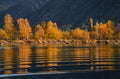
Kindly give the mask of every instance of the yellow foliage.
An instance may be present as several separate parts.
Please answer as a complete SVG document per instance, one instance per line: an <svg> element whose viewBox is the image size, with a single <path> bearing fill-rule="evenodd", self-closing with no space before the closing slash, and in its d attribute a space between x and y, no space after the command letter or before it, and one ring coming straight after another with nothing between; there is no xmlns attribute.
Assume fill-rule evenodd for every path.
<svg viewBox="0 0 120 79"><path fill-rule="evenodd" d="M95 27L95 30L92 31L91 34L94 33L93 35L91 35L91 37L94 37L93 35L98 36L96 37L97 39L111 39L113 35L114 32L113 29L111 28L111 24L113 24L111 22L108 22L106 24L100 23L100 24L98 23L96 24L96 26L94 26ZM95 34L96 33L96 34Z"/></svg>
<svg viewBox="0 0 120 79"><path fill-rule="evenodd" d="M63 34L61 30L56 30L55 37L55 39L59 40L60 39L63 37Z"/></svg>
<svg viewBox="0 0 120 79"><path fill-rule="evenodd" d="M110 20L108 20L106 24L107 24L107 28L113 28L114 26L114 22Z"/></svg>
<svg viewBox="0 0 120 79"><path fill-rule="evenodd" d="M0 39L8 39L8 36L4 29L0 29Z"/></svg>
<svg viewBox="0 0 120 79"><path fill-rule="evenodd" d="M13 23L13 19L11 15L10 14L6 14L4 18L4 28L7 34L8 34L8 38L10 39L14 39L15 38L16 30Z"/></svg>
<svg viewBox="0 0 120 79"><path fill-rule="evenodd" d="M95 31L91 31L90 34L90 38L93 39L98 39L98 37L99 37L97 32Z"/></svg>
<svg viewBox="0 0 120 79"><path fill-rule="evenodd" d="M71 35L73 39L82 39L83 37L83 30L79 29L81 28L76 28L76 29L71 31Z"/></svg>
<svg viewBox="0 0 120 79"><path fill-rule="evenodd" d="M28 20L23 18L18 19L17 21L19 28L19 32L20 36L19 34L20 39L26 39L27 40L31 38L32 36L32 30Z"/></svg>
<svg viewBox="0 0 120 79"><path fill-rule="evenodd" d="M35 29L35 39L37 39L38 40L43 38L44 36L44 29L38 24Z"/></svg>
<svg viewBox="0 0 120 79"><path fill-rule="evenodd" d="M47 22L47 28L52 28L53 26L53 22L51 20Z"/></svg>
<svg viewBox="0 0 120 79"><path fill-rule="evenodd" d="M60 30L58 27L57 23L50 20L51 21L45 22L43 21L42 23L37 25L35 28L34 38L37 40L42 39L57 39L55 40L62 39L78 39L87 40L91 37L93 39L105 39L120 38L120 36L119 27L114 27L114 22L110 20L107 21L107 23L101 23L103 22L99 23L97 21L95 26L94 27L94 22L92 18L90 18L90 30L92 31L88 32L87 30L83 30L79 28L73 29L75 30L70 30L70 28L66 27L64 27L64 29L67 28L71 31L67 31L65 32ZM18 35L20 39L28 40L32 38L33 36L32 29L28 20L28 19L21 18L17 20L18 28L19 26L19 31L16 30L14 25L12 16L10 14L6 14L4 18L4 29L0 29L0 39L16 39L17 34ZM85 28L87 28L86 25L85 26L84 24Z"/></svg>
<svg viewBox="0 0 120 79"><path fill-rule="evenodd" d="M69 31L65 31L64 33L63 31L63 39L71 39L72 38Z"/></svg>
<svg viewBox="0 0 120 79"><path fill-rule="evenodd" d="M86 31L79 29L81 28L77 28L74 30L72 30L70 35L71 35L73 39L89 39L89 33Z"/></svg>
<svg viewBox="0 0 120 79"><path fill-rule="evenodd" d="M48 21L46 30L45 31L45 37L48 39L61 39L62 37L62 32L57 28L57 24L52 22L53 21Z"/></svg>

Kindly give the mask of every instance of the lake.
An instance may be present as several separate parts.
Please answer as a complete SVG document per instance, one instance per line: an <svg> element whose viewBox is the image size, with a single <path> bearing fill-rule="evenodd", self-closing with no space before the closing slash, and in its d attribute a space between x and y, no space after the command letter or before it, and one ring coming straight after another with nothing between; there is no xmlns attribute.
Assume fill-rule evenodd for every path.
<svg viewBox="0 0 120 79"><path fill-rule="evenodd" d="M112 78L117 79L119 76L119 79L120 79L120 55L120 46L101 45L93 46L76 46L68 45L63 46L55 45L41 45L37 46L33 45L8 45L4 46L0 46L0 79L63 79L61 78L68 79L84 79L82 78L91 79L107 79L105 78L114 79Z"/></svg>

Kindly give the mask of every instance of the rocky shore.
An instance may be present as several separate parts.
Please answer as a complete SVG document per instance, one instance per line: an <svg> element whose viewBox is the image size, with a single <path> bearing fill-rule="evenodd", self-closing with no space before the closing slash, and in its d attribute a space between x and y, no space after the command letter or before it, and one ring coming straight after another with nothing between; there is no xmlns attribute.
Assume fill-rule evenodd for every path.
<svg viewBox="0 0 120 79"><path fill-rule="evenodd" d="M102 45L100 44L107 45L107 44L114 45L120 45L120 40L77 40L71 39L73 40L69 39L71 40L64 40L60 39L62 40L36 40L38 41L34 40L10 40L8 41L4 40L0 40L0 45L14 44L33 44L37 45L44 44L53 44L60 45L58 44L67 45L71 44L78 45Z"/></svg>

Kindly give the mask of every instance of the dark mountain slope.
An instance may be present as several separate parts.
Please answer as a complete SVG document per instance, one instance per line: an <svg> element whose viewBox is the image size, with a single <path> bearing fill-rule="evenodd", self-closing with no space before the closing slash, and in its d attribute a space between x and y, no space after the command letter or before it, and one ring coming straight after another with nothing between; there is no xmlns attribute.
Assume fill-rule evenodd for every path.
<svg viewBox="0 0 120 79"><path fill-rule="evenodd" d="M2 17L1 17L5 15L5 13L11 13L15 19L21 17L25 17L29 18L30 21L32 25L34 25L41 22L42 20L46 21L51 20L55 21L60 25L68 24L72 24L76 26L81 25L83 23L88 23L89 18L91 17L96 21L108 21L106 20L110 19L118 23L120 22L120 0L21 0L20 2L13 6L8 8L7 10L3 11L0 13L0 18L2 18L1 21L4 18Z"/></svg>
<svg viewBox="0 0 120 79"><path fill-rule="evenodd" d="M0 23L3 23L3 19L5 15L5 14L9 13L13 16L16 21L17 18L24 17L25 17L30 14L36 11L36 10L40 10L38 9L49 1L47 0L2 0L4 1L1 0L0 2L1 6L0 11ZM5 7L7 8L4 8Z"/></svg>
<svg viewBox="0 0 120 79"><path fill-rule="evenodd" d="M41 20L39 19L45 20L49 20L51 19L58 22L60 25L69 24L75 24L80 25L78 24L86 23L89 19L91 17L97 21L105 21L109 19L110 19L116 22L120 22L120 15L119 17L120 11L120 1L108 0L110 1L106 0L102 0L104 1L99 0L95 1L97 0L67 0L69 1L65 0L51 0L50 2L45 5L40 9L33 14L30 15L32 20L35 16L35 20L31 23L38 22Z"/></svg>

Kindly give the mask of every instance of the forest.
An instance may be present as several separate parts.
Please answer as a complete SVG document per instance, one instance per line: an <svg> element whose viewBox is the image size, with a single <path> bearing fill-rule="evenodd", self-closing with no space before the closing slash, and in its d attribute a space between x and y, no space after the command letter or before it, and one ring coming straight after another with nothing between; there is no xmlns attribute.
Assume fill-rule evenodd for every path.
<svg viewBox="0 0 120 79"><path fill-rule="evenodd" d="M80 26L74 29L66 30L64 28L67 28L67 26L64 26L63 29L60 29L59 28L56 22L51 21L51 20L47 22L44 21L39 24L36 25L34 29L32 28L31 27L31 26L27 18L21 18L17 19L17 26L15 26L12 16L10 14L6 14L4 17L4 24L2 28L0 28L0 40L35 40L52 39L58 40L63 39L71 39L88 40L107 40L120 39L120 26L119 24L115 26L115 25L113 21L109 20L105 23L101 22L93 22L95 21L91 18L90 17L89 24L90 25L83 27L85 28L80 28Z"/></svg>

